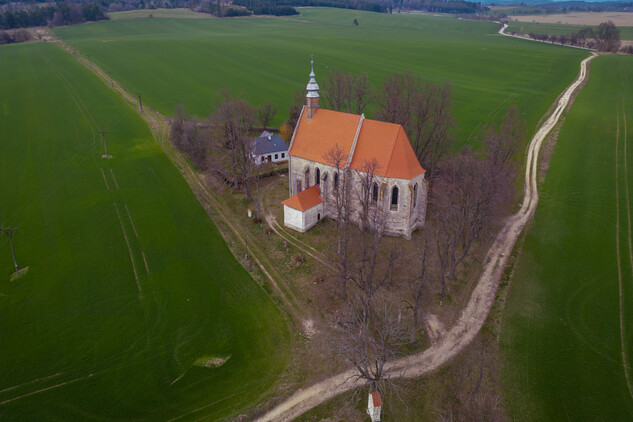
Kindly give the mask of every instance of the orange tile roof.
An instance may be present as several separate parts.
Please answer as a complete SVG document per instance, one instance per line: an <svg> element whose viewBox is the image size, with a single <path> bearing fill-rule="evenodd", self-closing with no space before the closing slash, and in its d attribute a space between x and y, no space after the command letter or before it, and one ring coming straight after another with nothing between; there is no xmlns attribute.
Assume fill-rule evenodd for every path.
<svg viewBox="0 0 633 422"><path fill-rule="evenodd" d="M323 202L321 195L320 189L318 185L313 186L304 190L281 202L283 204L300 211L305 211Z"/></svg>
<svg viewBox="0 0 633 422"><path fill-rule="evenodd" d="M368 119L364 118L349 168L356 170L361 170L365 162L376 159L378 166L376 170L376 175L385 177L409 180L425 172L419 163L406 134L401 125ZM361 116L322 109L318 109L313 119L307 119L304 113L299 123L289 154L295 156L329 165L323 156L336 145L348 156L351 152Z"/></svg>
<svg viewBox="0 0 633 422"><path fill-rule="evenodd" d="M312 119L308 119L305 112L303 114L298 126L289 154L310 160L325 163L324 157L336 144L347 156L351 149L360 120L360 116L351 114L322 109L318 109Z"/></svg>

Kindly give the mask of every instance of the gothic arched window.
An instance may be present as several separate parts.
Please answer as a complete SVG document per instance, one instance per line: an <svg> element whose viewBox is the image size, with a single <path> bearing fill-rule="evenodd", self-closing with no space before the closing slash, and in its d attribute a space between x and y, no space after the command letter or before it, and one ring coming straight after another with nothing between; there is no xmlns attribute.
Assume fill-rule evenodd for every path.
<svg viewBox="0 0 633 422"><path fill-rule="evenodd" d="M391 200L391 204L390 209L393 210L397 210L398 208L398 197L399 191L397 186L394 186L392 190Z"/></svg>
<svg viewBox="0 0 633 422"><path fill-rule="evenodd" d="M310 187L309 180L310 182L310 170L308 167L305 171L305 187L306 189Z"/></svg>
<svg viewBox="0 0 633 422"><path fill-rule="evenodd" d="M377 203L378 199L378 185L375 183L374 182L372 189L372 201L373 203Z"/></svg>
<svg viewBox="0 0 633 422"><path fill-rule="evenodd" d="M320 185L320 170L321 169L317 168L315 174L315 183L316 185Z"/></svg>
<svg viewBox="0 0 633 422"><path fill-rule="evenodd" d="M415 208L417 203L417 195L418 185L417 182L414 186L413 191L413 199L412 208Z"/></svg>
<svg viewBox="0 0 633 422"><path fill-rule="evenodd" d="M338 190L339 179L339 175L338 172L334 174L334 189L337 190Z"/></svg>

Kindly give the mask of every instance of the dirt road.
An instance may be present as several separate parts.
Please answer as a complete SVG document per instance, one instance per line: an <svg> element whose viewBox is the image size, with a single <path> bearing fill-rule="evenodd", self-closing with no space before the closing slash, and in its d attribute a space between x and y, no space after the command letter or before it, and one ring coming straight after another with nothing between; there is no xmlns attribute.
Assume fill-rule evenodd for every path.
<svg viewBox="0 0 633 422"><path fill-rule="evenodd" d="M528 221L532 218L538 202L537 177L538 156L543 140L559 120L570 101L572 95L585 79L587 75L587 63L595 57L595 53L582 61L578 78L562 94L554 111L532 138L528 149L525 178L524 198L520 210L509 218L492 245L486 257L483 271L468 303L455 324L444 336L424 352L393 361L387 364L392 373L399 373L408 378L418 377L436 370L463 350L475 337L483 325L493 304L498 286L509 257L520 234ZM261 417L257 422L278 421L289 421L329 399L354 387L352 377L354 371L350 370L313 385L296 393Z"/></svg>

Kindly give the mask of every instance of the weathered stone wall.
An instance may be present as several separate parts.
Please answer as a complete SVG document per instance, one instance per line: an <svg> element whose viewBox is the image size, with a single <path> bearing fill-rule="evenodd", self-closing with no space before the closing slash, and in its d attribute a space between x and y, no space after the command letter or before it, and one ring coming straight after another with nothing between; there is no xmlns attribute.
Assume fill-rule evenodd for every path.
<svg viewBox="0 0 633 422"><path fill-rule="evenodd" d="M394 179L376 176L376 180L379 190L378 200L376 206L385 212L386 220L386 233L410 238L412 231L424 226L426 214L427 192L427 186L423 173L412 180ZM328 216L333 218L332 197L334 182L334 175L336 171L334 167L297 157L291 156L289 167L289 191L290 197L298 192L298 182L301 182L301 191L314 185L316 180L317 169L319 169L322 195L325 202L324 214L320 217ZM355 203L355 210L360 209L357 191L360 187L360 175L355 171L351 170L346 173L351 179L352 199ZM392 193L394 185L398 187L398 204L392 211L391 202ZM338 174L341 179L339 183L343 183L343 171ZM353 219L358 222L358 211ZM416 196L416 203L414 208L413 203L414 196ZM417 183L417 195L413 192Z"/></svg>

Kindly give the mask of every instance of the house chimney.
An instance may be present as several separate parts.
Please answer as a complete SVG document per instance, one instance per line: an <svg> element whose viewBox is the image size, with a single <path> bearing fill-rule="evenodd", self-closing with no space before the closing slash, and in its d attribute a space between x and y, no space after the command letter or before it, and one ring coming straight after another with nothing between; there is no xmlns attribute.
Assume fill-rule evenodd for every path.
<svg viewBox="0 0 633 422"><path fill-rule="evenodd" d="M307 100L306 115L308 119L312 119L316 113L316 112L319 107L319 95L318 93L319 87L315 79L315 74L313 68L314 62L312 58L311 63L311 70L309 83L308 83L306 88L308 92L307 93L306 98Z"/></svg>

